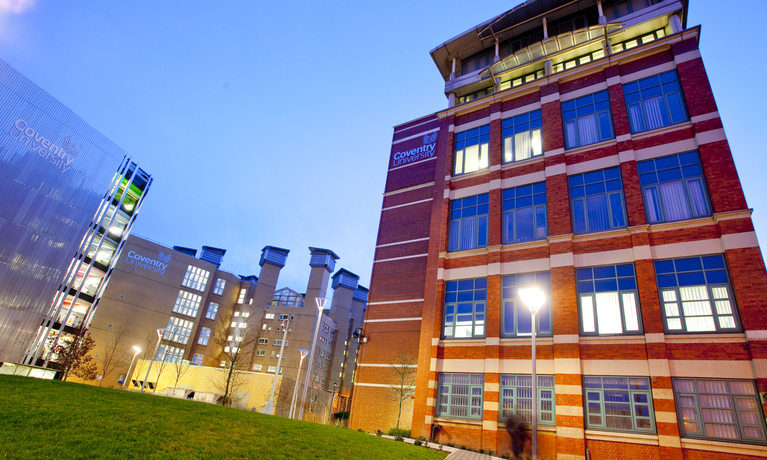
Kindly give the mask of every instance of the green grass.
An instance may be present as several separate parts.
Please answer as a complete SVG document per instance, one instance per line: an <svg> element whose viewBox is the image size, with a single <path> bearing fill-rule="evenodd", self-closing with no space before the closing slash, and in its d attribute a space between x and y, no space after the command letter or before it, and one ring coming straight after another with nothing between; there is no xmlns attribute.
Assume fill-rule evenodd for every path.
<svg viewBox="0 0 767 460"><path fill-rule="evenodd" d="M83 459L106 458L137 459L181 458L336 459L444 459L445 453L389 440L352 430L297 421L202 403L57 381L48 381L0 374L0 458L30 458Z"/></svg>

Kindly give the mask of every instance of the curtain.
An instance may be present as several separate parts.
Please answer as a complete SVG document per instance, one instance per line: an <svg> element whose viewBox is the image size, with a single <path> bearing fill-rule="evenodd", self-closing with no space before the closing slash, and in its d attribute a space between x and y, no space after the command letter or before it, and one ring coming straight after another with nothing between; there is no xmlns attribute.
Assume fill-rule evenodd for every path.
<svg viewBox="0 0 767 460"><path fill-rule="evenodd" d="M685 196L684 187L682 181L665 182L659 185L665 218L666 221L674 221L688 219L690 218L690 213L687 201Z"/></svg>
<svg viewBox="0 0 767 460"><path fill-rule="evenodd" d="M470 218L465 218L461 220L461 242L460 249L464 250L467 249L471 249L476 247L477 234L476 232L477 220L474 216Z"/></svg>
<svg viewBox="0 0 767 460"><path fill-rule="evenodd" d="M480 165L479 162L479 145L472 145L465 148L465 165L464 172L467 173L479 170Z"/></svg>
<svg viewBox="0 0 767 460"><path fill-rule="evenodd" d="M649 222L652 223L661 221L662 217L660 213L660 205L658 199L658 193L657 188L653 187L649 187L644 189L645 206Z"/></svg>
<svg viewBox="0 0 767 460"><path fill-rule="evenodd" d="M624 316L626 324L626 331L639 331L638 318L636 305L635 294L633 293L623 293L622 297L624 312Z"/></svg>
<svg viewBox="0 0 767 460"><path fill-rule="evenodd" d="M619 298L617 292L595 293L597 316L597 320L600 334L623 333L623 327L621 319Z"/></svg>
<svg viewBox="0 0 767 460"><path fill-rule="evenodd" d="M687 182L689 192L692 205L693 212L695 216L701 216L709 214L701 179L694 179Z"/></svg>
<svg viewBox="0 0 767 460"><path fill-rule="evenodd" d="M629 107L629 118L631 125L631 131L636 133L644 130L643 128L641 108L639 104L631 104Z"/></svg>
<svg viewBox="0 0 767 460"><path fill-rule="evenodd" d="M578 125L579 141L581 146L598 142L599 139L595 113L577 118Z"/></svg>
<svg viewBox="0 0 767 460"><path fill-rule="evenodd" d="M597 231L608 230L610 229L609 213L607 203L606 195L597 195L595 196L586 197L588 215L589 231L593 232Z"/></svg>
<svg viewBox="0 0 767 460"><path fill-rule="evenodd" d="M665 106L663 102L662 96L659 96L643 100L648 124L648 130L659 128L665 126L664 119Z"/></svg>
<svg viewBox="0 0 767 460"><path fill-rule="evenodd" d="M593 298L589 295L581 296L581 306L582 326L584 332L595 332L594 314L593 307Z"/></svg>
<svg viewBox="0 0 767 460"><path fill-rule="evenodd" d="M518 133L515 136L515 142L514 153L515 161L518 161L532 157L531 156L530 133L528 130L524 132Z"/></svg>
<svg viewBox="0 0 767 460"><path fill-rule="evenodd" d="M567 148L573 148L578 146L576 125L574 121L569 121L565 123L565 128Z"/></svg>

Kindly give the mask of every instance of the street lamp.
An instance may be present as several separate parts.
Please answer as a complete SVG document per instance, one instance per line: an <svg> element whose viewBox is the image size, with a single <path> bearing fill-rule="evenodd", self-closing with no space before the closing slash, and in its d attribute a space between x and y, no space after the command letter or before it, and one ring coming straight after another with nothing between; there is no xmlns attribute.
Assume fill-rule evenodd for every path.
<svg viewBox="0 0 767 460"><path fill-rule="evenodd" d="M532 455L533 460L537 460L537 451L536 447L537 441L537 419L538 415L537 396L536 354L536 347L535 343L536 331L536 322L535 318L537 313L545 301L545 295L540 289L533 287L531 288L519 289L518 293L524 303L529 309L531 313L532 351L532 386L533 400L532 423Z"/></svg>
<svg viewBox="0 0 767 460"><path fill-rule="evenodd" d="M274 401L273 401L276 385L277 378L280 372L281 361L282 361L286 339L289 323L289 319L287 318L283 320L282 325L284 332L280 350L278 358L277 368L274 376L269 399L265 406L264 413L271 415L273 415L274 409Z"/></svg>
<svg viewBox="0 0 767 460"><path fill-rule="evenodd" d="M314 298L318 309L318 313L316 325L312 342L309 352L309 358L304 385L303 393L299 413L298 420L302 419L305 401L308 388L308 383L311 376L311 371L316 348L322 316L322 312L325 304L328 299L326 298Z"/></svg>
<svg viewBox="0 0 767 460"><path fill-rule="evenodd" d="M144 380L142 384L140 392L142 393L144 392L149 375L152 366L158 352L159 347L162 339L162 333L167 330L164 328L158 328L157 330L158 340L153 354Z"/></svg>
<svg viewBox="0 0 767 460"><path fill-rule="evenodd" d="M299 347L300 357L300 362L298 370L294 387L294 390L292 398L290 411L289 418L293 418L293 414L295 406L297 392L302 364L304 359L308 353L308 350L300 349Z"/></svg>
<svg viewBox="0 0 767 460"><path fill-rule="evenodd" d="M141 351L137 346L132 346L135 351L134 355L131 362L124 383L123 381L122 389L125 389L126 383L129 381L134 363L137 356Z"/></svg>

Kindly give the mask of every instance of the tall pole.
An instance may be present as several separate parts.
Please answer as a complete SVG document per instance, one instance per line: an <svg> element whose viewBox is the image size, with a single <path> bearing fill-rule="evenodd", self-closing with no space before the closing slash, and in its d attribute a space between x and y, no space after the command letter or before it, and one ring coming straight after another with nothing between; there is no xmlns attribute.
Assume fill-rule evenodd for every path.
<svg viewBox="0 0 767 460"><path fill-rule="evenodd" d="M283 331L284 329L283 337L279 354L277 366L273 380L269 399L265 406L264 413L271 415L273 415L274 409L274 400L273 400L276 387L277 378L280 372L281 361L282 361L289 322L289 319L286 318L282 323Z"/></svg>
<svg viewBox="0 0 767 460"><path fill-rule="evenodd" d="M140 392L142 393L144 392L149 375L150 371L159 349L160 343L162 339L162 334L166 329L162 327L161 329L157 329L158 339L157 343L148 368L145 378L142 384Z"/></svg>
<svg viewBox="0 0 767 460"><path fill-rule="evenodd" d="M535 319L536 315L536 311L531 310L532 314L532 391L533 395L532 428L532 459L537 460L537 420L538 416L537 395L536 355L536 323Z"/></svg>
<svg viewBox="0 0 767 460"><path fill-rule="evenodd" d="M137 356L141 351L137 346L132 346L135 351L134 355L131 362L125 379L122 386L122 389L125 389L126 385L130 378L132 370L135 360Z"/></svg>
<svg viewBox="0 0 767 460"><path fill-rule="evenodd" d="M295 385L291 403L290 413L289 414L289 418L293 418L295 405L296 401L297 390L299 385L301 368L304 359L308 353L308 350L300 349L299 347L300 355L300 362L296 377Z"/></svg>
<svg viewBox="0 0 767 460"><path fill-rule="evenodd" d="M314 356L316 353L316 347L322 316L322 312L324 305L327 300L326 298L315 298L318 310L317 320L313 338L309 351L309 358L304 385L303 393L299 413L298 419L302 420L308 386L313 364Z"/></svg>

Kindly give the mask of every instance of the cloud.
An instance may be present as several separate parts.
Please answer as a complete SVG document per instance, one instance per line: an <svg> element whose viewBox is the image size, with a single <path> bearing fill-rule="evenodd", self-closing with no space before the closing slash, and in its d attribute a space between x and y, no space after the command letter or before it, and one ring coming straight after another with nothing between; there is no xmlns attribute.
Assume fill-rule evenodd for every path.
<svg viewBox="0 0 767 460"><path fill-rule="evenodd" d="M35 0L0 0L0 15L19 14L23 13L32 8L35 4Z"/></svg>

